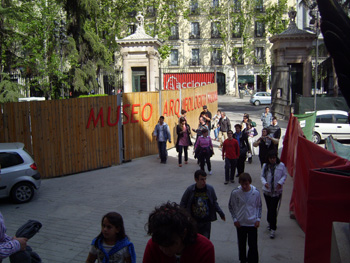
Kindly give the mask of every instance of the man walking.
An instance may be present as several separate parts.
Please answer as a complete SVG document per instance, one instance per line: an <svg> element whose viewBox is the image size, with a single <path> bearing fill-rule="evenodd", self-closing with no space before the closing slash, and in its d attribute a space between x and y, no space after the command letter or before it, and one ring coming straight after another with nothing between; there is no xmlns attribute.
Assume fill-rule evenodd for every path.
<svg viewBox="0 0 350 263"><path fill-rule="evenodd" d="M274 147L277 152L278 152L278 148L279 142L281 135L281 129L278 125L277 118L275 117L272 118L272 122L271 124L268 128L269 131L271 136L276 139L278 140L278 142L274 142Z"/></svg>
<svg viewBox="0 0 350 263"><path fill-rule="evenodd" d="M250 175L247 173L242 173L239 177L240 186L232 191L228 205L237 233L239 253L239 259L241 263L259 263L257 235L257 230L260 224L262 209L262 204L259 191L251 184L252 180ZM246 253L246 247L247 239L249 248L248 253Z"/></svg>
<svg viewBox="0 0 350 263"><path fill-rule="evenodd" d="M269 107L265 107L265 111L263 114L262 112L261 119L263 127L264 128L266 128L270 126L272 122L272 114L270 113L270 109Z"/></svg>
<svg viewBox="0 0 350 263"><path fill-rule="evenodd" d="M221 115L221 117L218 124L218 128L219 126L220 128L219 134L220 148L222 148L223 142L223 141L227 139L227 131L230 130L231 130L231 124L229 119L226 115L225 112L222 112ZM222 137L224 137L224 140L222 140Z"/></svg>
<svg viewBox="0 0 350 263"><path fill-rule="evenodd" d="M233 132L234 131L230 130L226 133L228 134L228 139L225 140L223 144L222 153L222 157L224 161L225 159L225 180L224 184L228 184L230 180L234 184L235 169L236 171L237 163L240 154L240 150L239 145L237 140L233 138Z"/></svg>
<svg viewBox="0 0 350 263"><path fill-rule="evenodd" d="M180 206L186 209L196 221L197 223L198 232L209 239L210 239L211 226L211 222L217 220L217 216L216 213L218 213L223 221L225 221L225 215L222 210L219 206L217 200L216 194L214 188L210 185L206 184L207 174L202 170L197 170L194 175L194 178L196 183L188 187L184 193L181 200Z"/></svg>
<svg viewBox="0 0 350 263"><path fill-rule="evenodd" d="M168 140L170 144L171 142L171 138L169 126L164 122L164 116L160 116L158 124L156 125L154 130L153 132L153 136L156 137L158 145L159 154L161 161L161 163L166 164L167 159L167 155L166 144Z"/></svg>

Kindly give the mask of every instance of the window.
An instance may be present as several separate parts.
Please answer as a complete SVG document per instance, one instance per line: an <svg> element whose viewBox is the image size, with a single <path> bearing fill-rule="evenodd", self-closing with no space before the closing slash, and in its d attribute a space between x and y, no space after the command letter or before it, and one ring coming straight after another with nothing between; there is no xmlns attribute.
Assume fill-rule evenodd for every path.
<svg viewBox="0 0 350 263"><path fill-rule="evenodd" d="M244 64L243 54L243 50L242 48L238 48L237 51L237 64L241 64L240 65Z"/></svg>
<svg viewBox="0 0 350 263"><path fill-rule="evenodd" d="M178 51L177 49L173 49L171 50L170 61L170 66L177 66L179 65L178 56Z"/></svg>
<svg viewBox="0 0 350 263"><path fill-rule="evenodd" d="M332 118L333 120L332 115L333 114L323 114L325 115L320 115L316 117L316 123L333 123Z"/></svg>
<svg viewBox="0 0 350 263"><path fill-rule="evenodd" d="M191 25L191 32L189 38L192 39L199 39L200 37L200 35L199 22L192 22Z"/></svg>
<svg viewBox="0 0 350 263"><path fill-rule="evenodd" d="M210 11L210 14L218 14L220 13L219 4L219 0L212 0Z"/></svg>
<svg viewBox="0 0 350 263"><path fill-rule="evenodd" d="M222 50L218 48L214 48L213 52L212 53L212 65L222 65Z"/></svg>
<svg viewBox="0 0 350 263"><path fill-rule="evenodd" d="M233 6L234 10L234 12L240 12L241 10L241 0L234 0Z"/></svg>
<svg viewBox="0 0 350 263"><path fill-rule="evenodd" d="M6 168L20 164L21 164L24 162L22 158L18 153L14 152L1 152L0 155L0 159L1 169Z"/></svg>
<svg viewBox="0 0 350 263"><path fill-rule="evenodd" d="M169 40L178 40L179 38L179 34L178 25L177 23L175 24L170 26L171 35L169 36Z"/></svg>
<svg viewBox="0 0 350 263"><path fill-rule="evenodd" d="M199 15L199 8L198 1L196 0L192 0L190 4L190 15Z"/></svg>
<svg viewBox="0 0 350 263"><path fill-rule="evenodd" d="M256 0L256 10L262 12L264 11L263 4L263 0Z"/></svg>
<svg viewBox="0 0 350 263"><path fill-rule="evenodd" d="M190 61L190 65L193 66L201 65L200 64L199 53L199 49L192 49L192 57Z"/></svg>
<svg viewBox="0 0 350 263"><path fill-rule="evenodd" d="M156 14L156 8L152 6L148 6L147 9L147 16L150 17L154 17Z"/></svg>
<svg viewBox="0 0 350 263"><path fill-rule="evenodd" d="M238 22L234 23L232 28L233 30L232 34L232 38L241 38L242 36L242 29L241 22Z"/></svg>
<svg viewBox="0 0 350 263"><path fill-rule="evenodd" d="M255 64L263 64L265 61L265 55L264 48L262 47L256 47L255 50Z"/></svg>
<svg viewBox="0 0 350 263"><path fill-rule="evenodd" d="M265 26L263 22L258 21L256 22L255 23L255 36L258 37L263 37L265 33Z"/></svg>
<svg viewBox="0 0 350 263"><path fill-rule="evenodd" d="M171 2L173 3L169 3L169 12L173 14L173 15L177 15L177 7L175 2Z"/></svg>
<svg viewBox="0 0 350 263"><path fill-rule="evenodd" d="M336 121L336 123L345 124L349 123L348 116L339 114L335 114L334 116Z"/></svg>
<svg viewBox="0 0 350 263"><path fill-rule="evenodd" d="M220 22L212 22L211 25L211 38L220 38Z"/></svg>
<svg viewBox="0 0 350 263"><path fill-rule="evenodd" d="M149 35L154 37L155 33L154 23L149 23L151 24L146 24L145 29L147 34L149 34Z"/></svg>
<svg viewBox="0 0 350 263"><path fill-rule="evenodd" d="M129 35L130 35L136 32L136 25L132 23L133 24L129 24L128 29L128 31Z"/></svg>

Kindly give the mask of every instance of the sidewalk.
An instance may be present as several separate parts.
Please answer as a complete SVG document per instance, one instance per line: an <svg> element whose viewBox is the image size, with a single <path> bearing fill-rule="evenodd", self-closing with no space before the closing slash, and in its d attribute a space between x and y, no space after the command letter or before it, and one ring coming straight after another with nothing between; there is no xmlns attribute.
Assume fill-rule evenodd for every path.
<svg viewBox="0 0 350 263"><path fill-rule="evenodd" d="M149 214L156 206L168 201L179 202L187 186L194 183L193 175L198 166L193 158L192 148L189 153L189 164L178 167L177 162L177 153L175 149L170 149L167 165L160 164L157 155L140 158L121 165L59 178L43 180L41 189L30 203L19 205L15 205L6 200L0 200L1 209L7 228L7 234L14 235L16 229L29 219L39 220L43 225L41 231L29 241L29 245L40 255L44 262L51 263L85 262L92 239L99 234L101 217L109 211L117 211L123 216L125 225L126 233L134 244L137 256L137 262L141 263L145 246L149 238L144 228ZM289 219L289 203L292 190L292 180L289 176L284 187L284 192L278 218L278 228L275 239L271 240L266 229L266 207L263 199L263 214L261 224L258 233L260 263L290 262L297 263L303 262L304 252L304 240L305 236L295 220ZM208 176L207 183L215 187L219 204L226 215L226 223L220 219L212 224L211 239L215 247L216 263L239 263L236 232L228 208L228 201L231 192L239 183L224 185L224 163L221 158L221 152L218 148L218 142L214 142L215 148L215 155L211 158L213 174ZM261 190L260 173L260 163L257 156L253 156L253 164L246 163L246 171L252 175L254 185ZM219 96L219 108L221 103L243 104L249 102L248 96L242 99L225 96ZM225 110L233 124L242 120L242 114L237 114ZM260 121L257 121L259 134L261 130ZM253 120L260 116L252 115ZM2 261L9 263L8 259ZM286 129L282 129L283 135Z"/></svg>

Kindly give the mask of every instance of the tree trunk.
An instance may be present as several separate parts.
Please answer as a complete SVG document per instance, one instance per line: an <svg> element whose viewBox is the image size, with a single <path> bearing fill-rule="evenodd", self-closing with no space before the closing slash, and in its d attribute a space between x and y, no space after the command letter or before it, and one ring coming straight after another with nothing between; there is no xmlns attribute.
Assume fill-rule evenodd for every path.
<svg viewBox="0 0 350 263"><path fill-rule="evenodd" d="M237 66L238 65L234 65L234 71L235 79L234 84L235 82L235 97L239 97L238 81Z"/></svg>

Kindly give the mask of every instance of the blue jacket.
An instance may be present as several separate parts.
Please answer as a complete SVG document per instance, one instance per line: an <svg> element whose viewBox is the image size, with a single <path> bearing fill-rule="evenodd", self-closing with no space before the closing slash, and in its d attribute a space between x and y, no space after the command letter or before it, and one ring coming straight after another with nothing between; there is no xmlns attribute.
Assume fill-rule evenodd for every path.
<svg viewBox="0 0 350 263"><path fill-rule="evenodd" d="M165 141L167 141L171 142L171 136L169 127L164 121L163 123L164 128L163 130L163 134ZM160 124L158 123L155 128L153 132L154 136L158 137L157 138L157 141L159 141L160 128Z"/></svg>
<svg viewBox="0 0 350 263"><path fill-rule="evenodd" d="M225 215L221 208L219 206L217 201L217 197L214 188L210 185L206 184L207 193L209 200L210 204L209 205L209 213L210 221L214 221L218 219L217 218L216 212L219 213L220 217L225 217ZM195 192L195 188L196 184L193 184L187 188L181 199L180 206L184 208L191 214L191 206L193 202Z"/></svg>

